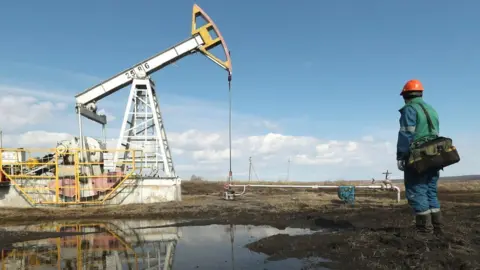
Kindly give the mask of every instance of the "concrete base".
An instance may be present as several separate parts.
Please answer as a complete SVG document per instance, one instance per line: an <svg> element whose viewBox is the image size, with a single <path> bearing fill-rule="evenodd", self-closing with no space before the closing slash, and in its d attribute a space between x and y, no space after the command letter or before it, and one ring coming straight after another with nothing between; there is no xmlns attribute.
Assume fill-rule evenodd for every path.
<svg viewBox="0 0 480 270"><path fill-rule="evenodd" d="M155 203L171 201L181 201L181 181L172 180L150 179L143 179L137 180L135 185L126 185L120 188L115 195L111 195L106 202L106 204L113 205L138 204L139 203Z"/></svg>
<svg viewBox="0 0 480 270"><path fill-rule="evenodd" d="M12 186L8 186L6 187L1 187L0 190L0 207L18 207L23 208L32 207L32 205Z"/></svg>
<svg viewBox="0 0 480 270"><path fill-rule="evenodd" d="M143 178L141 179L128 181L128 184L124 184L106 199L105 204L107 205L120 205L146 203L158 203L170 201L181 201L181 180L167 180L155 178ZM38 204L32 205L24 197L13 185L9 187L0 187L0 207L38 207L55 206L52 204ZM51 194L50 194L29 194L34 201L55 202L55 196ZM96 201L103 200L103 196L95 198L88 198L89 201ZM74 204L64 204L61 206L79 206ZM36 198L37 196L42 198L40 199ZM41 191L41 193L45 193L45 191Z"/></svg>

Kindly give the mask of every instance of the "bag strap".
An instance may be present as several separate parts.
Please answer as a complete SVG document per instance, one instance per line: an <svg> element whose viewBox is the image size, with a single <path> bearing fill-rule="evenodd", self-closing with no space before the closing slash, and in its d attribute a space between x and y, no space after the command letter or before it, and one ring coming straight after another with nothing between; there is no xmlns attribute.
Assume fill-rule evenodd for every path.
<svg viewBox="0 0 480 270"><path fill-rule="evenodd" d="M433 127L433 123L426 109L423 104L419 103L417 103L422 109L427 119L428 124L429 132L432 133L434 128Z"/></svg>

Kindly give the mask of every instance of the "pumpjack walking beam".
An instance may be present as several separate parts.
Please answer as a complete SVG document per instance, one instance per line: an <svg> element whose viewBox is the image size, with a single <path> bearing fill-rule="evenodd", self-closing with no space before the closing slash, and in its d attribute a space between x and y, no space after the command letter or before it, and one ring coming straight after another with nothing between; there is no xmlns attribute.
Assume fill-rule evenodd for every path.
<svg viewBox="0 0 480 270"><path fill-rule="evenodd" d="M132 83L133 79L140 77L148 76L172 63L177 61L188 55L198 52L200 52L231 74L232 70L230 54L226 42L215 24L210 18L198 5L194 4L192 16L192 26L191 37L156 55L133 66L94 86L75 96L78 107L86 107L89 103L94 103L114 93ZM222 61L210 52L210 50L220 45L224 48L226 60ZM200 27L197 27L197 19L201 17L208 23ZM213 30L218 37L213 38L210 33Z"/></svg>
<svg viewBox="0 0 480 270"><path fill-rule="evenodd" d="M147 158L153 160L159 164L163 162L163 169L167 177L176 177L165 131L158 104L158 100L153 82L149 77L155 72L191 54L200 52L228 72L228 79L230 84L232 71L230 52L225 41L218 28L211 19L198 5L194 4L192 15L192 22L191 37L166 50L151 57L76 95L76 110L78 114L79 122L80 137L83 142L81 118L83 116L104 126L107 122L106 116L97 114L96 103L114 93L127 86L132 85L129 99L126 110L118 145L129 148L132 141L151 141L148 146L144 143L142 148L153 147L152 155ZM222 46L225 56L225 60L221 60L210 51L217 46ZM144 120L140 126L138 114L132 116L132 112L140 108L143 108ZM198 18L202 18L207 24L200 26L198 25ZM145 133L146 129L153 129L155 135ZM152 147L151 142L157 145ZM215 36L210 35L213 31ZM143 127L143 131L138 131Z"/></svg>

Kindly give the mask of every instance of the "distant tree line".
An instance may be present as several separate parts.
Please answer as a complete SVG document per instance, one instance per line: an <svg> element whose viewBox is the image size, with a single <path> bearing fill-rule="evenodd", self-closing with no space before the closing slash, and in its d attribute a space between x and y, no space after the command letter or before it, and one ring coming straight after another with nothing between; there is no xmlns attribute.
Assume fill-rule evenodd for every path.
<svg viewBox="0 0 480 270"><path fill-rule="evenodd" d="M200 182L205 181L203 177L197 176L193 174L190 179L190 181L195 182Z"/></svg>

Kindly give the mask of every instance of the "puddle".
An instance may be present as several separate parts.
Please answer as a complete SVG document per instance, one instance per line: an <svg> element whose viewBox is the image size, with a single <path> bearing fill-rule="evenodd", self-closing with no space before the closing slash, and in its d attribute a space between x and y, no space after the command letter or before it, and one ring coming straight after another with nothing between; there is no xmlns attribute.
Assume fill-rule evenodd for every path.
<svg viewBox="0 0 480 270"><path fill-rule="evenodd" d="M189 269L250 270L259 269L264 270L327 269L325 268L309 268L323 259L315 258L300 260L291 258L279 261L268 261L266 255L248 250L245 245L265 237L281 233L290 235L309 234L314 232L307 229L288 228L281 230L266 226L220 225L176 227L173 222L163 221L126 221L116 220L103 223L90 222L72 223L51 223L47 224L9 227L3 227L2 230L23 232L27 231L42 232L81 232L86 234L13 243L8 249L2 250L1 259L2 269L118 269L171 269L180 270Z"/></svg>

